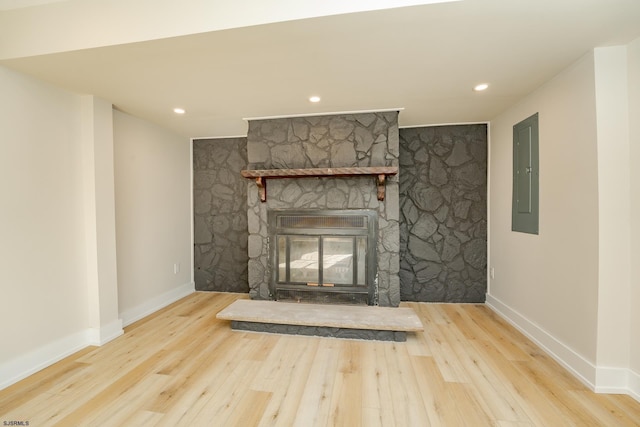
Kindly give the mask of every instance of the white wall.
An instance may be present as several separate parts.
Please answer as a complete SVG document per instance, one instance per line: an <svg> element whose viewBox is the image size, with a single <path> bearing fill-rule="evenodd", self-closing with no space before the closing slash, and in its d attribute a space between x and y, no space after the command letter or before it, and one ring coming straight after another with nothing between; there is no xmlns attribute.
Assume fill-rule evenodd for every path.
<svg viewBox="0 0 640 427"><path fill-rule="evenodd" d="M629 117L627 63L627 50L626 45L594 49L597 129L599 220L598 230L599 238L598 348L597 353L598 377L596 383L598 389L604 384L625 384L625 368L629 366L630 342L630 235L631 228L630 210Z"/></svg>
<svg viewBox="0 0 640 427"><path fill-rule="evenodd" d="M558 360L598 392L629 393L640 401L640 315L636 309L640 303L640 227L633 219L640 218L640 174L636 166L640 157L640 38L629 45L598 48L491 122L490 163L490 266L495 267L495 279L490 281L487 303L544 347ZM511 126L536 111L540 112L540 236L510 232L511 168Z"/></svg>
<svg viewBox="0 0 640 427"><path fill-rule="evenodd" d="M86 314L87 300L84 238L81 145L81 101L80 97L4 68L0 67L0 212L0 355L0 389L16 378L36 370L48 360L68 354L86 345L86 329L88 325Z"/></svg>
<svg viewBox="0 0 640 427"><path fill-rule="evenodd" d="M598 174L593 53L589 54L491 122L490 161L490 267L495 268L495 278L490 281L487 302L515 322L556 357L569 363L569 368L588 382L594 383L597 346L598 279ZM511 232L512 164L512 126L539 111L540 195L540 235Z"/></svg>
<svg viewBox="0 0 640 427"><path fill-rule="evenodd" d="M115 178L116 200L116 229L118 272L118 293L120 313L124 323L128 324L195 290L191 275L191 176L190 141L140 119L118 111L114 111ZM179 264L180 271L174 274L174 264Z"/></svg>
<svg viewBox="0 0 640 427"><path fill-rule="evenodd" d="M631 205L631 269L630 282L631 294L630 298L631 312L630 346L630 367L635 375L634 385L637 392L637 397L640 401L640 308L640 247L640 190L640 137L640 38L628 45L627 57L628 61L629 109L630 164L631 186L631 195L630 199Z"/></svg>
<svg viewBox="0 0 640 427"><path fill-rule="evenodd" d="M122 323L118 311L115 229L113 115L111 103L90 95L83 95L82 100L82 155L83 173L82 177L84 204L86 286L88 294L87 309L91 344L101 345L123 334Z"/></svg>
<svg viewBox="0 0 640 427"><path fill-rule="evenodd" d="M39 370L88 345L101 345L122 334L122 318L129 323L193 291L191 273L190 142L123 113L114 114L110 102L87 95L76 95L0 66L0 277L0 389ZM178 262L181 270L174 275L174 265Z"/></svg>

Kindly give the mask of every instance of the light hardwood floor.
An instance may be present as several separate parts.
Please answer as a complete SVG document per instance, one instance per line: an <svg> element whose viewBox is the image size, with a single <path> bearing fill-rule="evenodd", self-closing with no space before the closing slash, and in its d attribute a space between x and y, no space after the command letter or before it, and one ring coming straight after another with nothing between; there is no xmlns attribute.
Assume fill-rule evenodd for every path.
<svg viewBox="0 0 640 427"><path fill-rule="evenodd" d="M216 313L242 295L219 293L196 293L126 328L124 335L104 346L88 348L0 392L0 421L29 421L30 426L303 426L616 426L640 426L640 404L626 395L595 395L542 351L483 305L402 304L415 308L425 327L424 333L410 334L406 343L347 340L231 331L229 322L215 319Z"/></svg>

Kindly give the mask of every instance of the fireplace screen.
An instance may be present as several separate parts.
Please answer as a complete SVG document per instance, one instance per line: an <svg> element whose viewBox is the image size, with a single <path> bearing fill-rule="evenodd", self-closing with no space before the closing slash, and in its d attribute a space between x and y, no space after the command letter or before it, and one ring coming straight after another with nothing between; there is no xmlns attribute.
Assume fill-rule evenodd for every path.
<svg viewBox="0 0 640 427"><path fill-rule="evenodd" d="M271 253L273 271L271 288L274 299L310 299L310 293L314 294L313 299L339 298L349 302L349 296L370 303L373 295L375 274L375 240L377 223L375 211L357 210L317 211L288 211L269 211L270 241L274 243Z"/></svg>

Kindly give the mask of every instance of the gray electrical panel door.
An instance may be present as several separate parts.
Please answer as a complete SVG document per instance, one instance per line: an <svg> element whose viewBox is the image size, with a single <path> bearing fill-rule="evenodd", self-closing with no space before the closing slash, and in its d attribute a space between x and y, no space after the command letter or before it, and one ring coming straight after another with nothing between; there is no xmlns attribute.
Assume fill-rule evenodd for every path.
<svg viewBox="0 0 640 427"><path fill-rule="evenodd" d="M539 180L538 128L538 113L513 126L513 187L512 210L512 230L527 233L538 234L539 190L538 192Z"/></svg>

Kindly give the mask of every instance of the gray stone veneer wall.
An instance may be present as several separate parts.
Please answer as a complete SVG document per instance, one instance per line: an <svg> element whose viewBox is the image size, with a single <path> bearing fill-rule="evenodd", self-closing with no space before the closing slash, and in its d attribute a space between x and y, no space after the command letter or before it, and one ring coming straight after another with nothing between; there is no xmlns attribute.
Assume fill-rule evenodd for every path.
<svg viewBox="0 0 640 427"><path fill-rule="evenodd" d="M249 180L246 184L247 188L249 242L248 247L249 263L248 278L251 298L270 299L269 283L267 210L288 208L349 209L354 208L377 209L380 235L377 255L378 271L378 304L384 306L397 306L400 301L399 276L399 209L398 176L389 178L386 187L386 197L384 202L377 201L374 177L336 178L272 179L267 181L267 202L261 204L255 182ZM247 140L248 160L252 169L370 166L398 166L399 146L397 112L376 113L292 118L250 121Z"/></svg>
<svg viewBox="0 0 640 427"><path fill-rule="evenodd" d="M246 138L194 140L193 146L194 190L194 266L196 290L240 292L244 293L249 292L247 274L247 200L246 194L247 182L239 173L247 166L247 145Z"/></svg>
<svg viewBox="0 0 640 427"><path fill-rule="evenodd" d="M487 125L457 125L433 127L400 129L400 203L401 207L400 238L401 269L400 274L402 300L444 302L484 302L486 290L486 270L487 258L486 247L487 225L486 181L487 169Z"/></svg>

